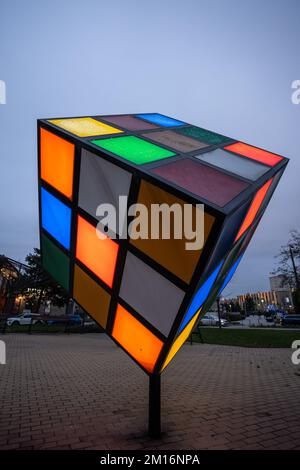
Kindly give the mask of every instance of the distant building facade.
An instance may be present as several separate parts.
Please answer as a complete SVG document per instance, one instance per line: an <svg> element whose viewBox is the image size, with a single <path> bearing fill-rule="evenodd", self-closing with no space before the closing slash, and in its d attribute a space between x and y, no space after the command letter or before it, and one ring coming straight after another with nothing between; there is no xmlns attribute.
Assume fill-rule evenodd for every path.
<svg viewBox="0 0 300 470"><path fill-rule="evenodd" d="M293 307L292 295L292 291L286 284L284 276L278 275L269 277L270 285L270 290L261 292L251 293L244 294L237 296L237 300L241 308L245 309L245 303L248 296L254 301L256 309L262 311L266 311L271 306L288 311Z"/></svg>
<svg viewBox="0 0 300 470"><path fill-rule="evenodd" d="M24 266L22 263L16 261L6 257L4 255L0 255L0 314L4 314L4 310L15 313L19 313L23 309L23 305L24 301L23 296L19 295L10 295L11 289L12 284L17 280Z"/></svg>
<svg viewBox="0 0 300 470"><path fill-rule="evenodd" d="M278 302L278 300L275 292L273 291L264 291L260 292L261 291L254 293L250 293L244 294L237 296L237 300L241 308L245 310L245 307L246 299L250 297L253 301L257 310L259 310L263 311L267 310L269 305L274 305L275 307L279 307Z"/></svg>
<svg viewBox="0 0 300 470"><path fill-rule="evenodd" d="M282 291L286 291L290 290L285 278L283 275L275 275L269 277L270 286L270 290L273 291L277 292Z"/></svg>
<svg viewBox="0 0 300 470"><path fill-rule="evenodd" d="M285 278L281 275L275 275L277 276L272 276L269 278L270 284L270 289L274 292L276 293L277 301L278 305L282 306L281 307L281 308L288 309L293 307L292 292L292 291Z"/></svg>

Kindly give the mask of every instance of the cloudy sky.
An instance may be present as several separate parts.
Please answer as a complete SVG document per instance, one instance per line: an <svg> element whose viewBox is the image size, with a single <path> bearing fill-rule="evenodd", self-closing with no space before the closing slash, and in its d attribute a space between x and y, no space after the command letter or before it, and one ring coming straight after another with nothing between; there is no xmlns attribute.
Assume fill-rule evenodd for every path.
<svg viewBox="0 0 300 470"><path fill-rule="evenodd" d="M230 296L243 292L269 289L268 274L274 267L274 257L280 246L286 242L291 228L300 229L300 130L300 105L291 104L292 80L300 79L299 28L300 4L299 0L252 0L248 2L237 0L112 0L108 1L98 0L0 0L0 79L5 81L7 89L7 105L0 105L0 146L1 168L0 199L0 253L21 260L38 242L37 176L36 159L36 119L54 116L148 112L161 112L287 156L291 160L263 219L234 278L225 291Z"/></svg>

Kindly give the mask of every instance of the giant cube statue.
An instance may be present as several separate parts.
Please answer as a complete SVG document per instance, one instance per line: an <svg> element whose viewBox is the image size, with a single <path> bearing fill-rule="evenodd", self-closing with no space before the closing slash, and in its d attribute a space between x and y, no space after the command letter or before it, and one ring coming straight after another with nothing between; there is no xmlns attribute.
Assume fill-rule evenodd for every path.
<svg viewBox="0 0 300 470"><path fill-rule="evenodd" d="M158 374L166 367L189 336L198 319L204 314L232 277L280 179L288 160L281 156L199 127L156 113L113 115L50 119L43 119L38 122L40 233L43 266L55 280L63 286L69 294L148 375ZM112 204L118 208L119 196L128 196L127 204L141 203L150 208L151 204L204 204L204 246L197 250L186 250L186 238L128 239L119 236L126 229L130 219L121 216L115 237L98 238L95 228L99 222L96 211L99 204Z"/></svg>

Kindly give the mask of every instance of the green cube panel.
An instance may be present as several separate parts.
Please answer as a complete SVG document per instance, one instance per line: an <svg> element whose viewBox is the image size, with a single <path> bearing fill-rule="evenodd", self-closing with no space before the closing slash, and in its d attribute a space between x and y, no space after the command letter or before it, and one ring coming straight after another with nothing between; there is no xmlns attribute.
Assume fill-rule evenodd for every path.
<svg viewBox="0 0 300 470"><path fill-rule="evenodd" d="M224 143L233 140L228 137L194 126L188 126L190 127L185 127L178 129L176 129L176 132L180 133L186 136L197 139L205 143L207 143L211 145L216 145Z"/></svg>
<svg viewBox="0 0 300 470"><path fill-rule="evenodd" d="M68 256L59 249L49 238L42 234L41 240L42 254L42 260L44 269L63 287L67 290L69 289L69 260Z"/></svg>
<svg viewBox="0 0 300 470"><path fill-rule="evenodd" d="M96 139L91 141L92 143L133 163L139 165L163 159L175 155L175 153L156 145L134 136L124 136L124 137L101 139Z"/></svg>

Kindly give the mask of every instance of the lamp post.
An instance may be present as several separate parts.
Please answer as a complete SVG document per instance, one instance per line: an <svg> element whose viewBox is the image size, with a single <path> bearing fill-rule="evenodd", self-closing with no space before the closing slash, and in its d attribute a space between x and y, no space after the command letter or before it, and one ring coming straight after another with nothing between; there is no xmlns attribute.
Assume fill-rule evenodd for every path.
<svg viewBox="0 0 300 470"><path fill-rule="evenodd" d="M296 288L299 290L299 280L298 275L294 258L293 249L293 245L290 244L289 246L289 250L291 258L294 274L296 284Z"/></svg>
<svg viewBox="0 0 300 470"><path fill-rule="evenodd" d="M219 328L222 328L221 322L220 311L220 297L218 296L216 300L217 301L217 305L218 317Z"/></svg>

